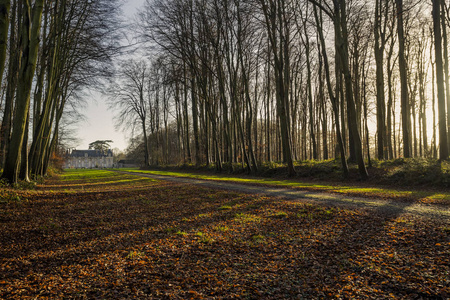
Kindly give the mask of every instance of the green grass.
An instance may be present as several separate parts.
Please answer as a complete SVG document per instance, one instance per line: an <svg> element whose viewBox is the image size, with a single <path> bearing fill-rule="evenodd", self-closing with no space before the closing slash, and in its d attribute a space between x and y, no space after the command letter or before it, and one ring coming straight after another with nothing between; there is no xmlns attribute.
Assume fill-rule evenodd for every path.
<svg viewBox="0 0 450 300"><path fill-rule="evenodd" d="M287 187L299 189L303 189L313 191L336 193L346 195L351 195L375 197L397 198L420 199L426 199L426 201L431 201L450 202L450 193L441 191L437 192L433 192L412 190L403 190L391 188L344 185L338 184L327 184L303 182L295 180L286 179L260 178L249 177L245 178L233 176L221 175L214 175L196 174L183 172L152 170L120 169L123 171L140 173L167 176L217 181L232 182L246 184L254 184L279 187ZM225 204L220 209L224 210L231 209L233 206Z"/></svg>
<svg viewBox="0 0 450 300"><path fill-rule="evenodd" d="M218 226L214 227L214 230L221 232L226 232L230 229L229 228L228 226Z"/></svg>
<svg viewBox="0 0 450 300"><path fill-rule="evenodd" d="M67 169L61 174L60 179L63 181L86 180L101 179L122 176L119 174L109 170L87 169Z"/></svg>
<svg viewBox="0 0 450 300"><path fill-rule="evenodd" d="M231 210L232 208L232 206L228 205L221 205L223 206L219 207L219 210Z"/></svg>
<svg viewBox="0 0 450 300"><path fill-rule="evenodd" d="M266 243L266 237L264 235L260 235L261 234L257 235L253 235L252 238L253 243L258 244L262 244Z"/></svg>
<svg viewBox="0 0 450 300"><path fill-rule="evenodd" d="M271 217L275 218L279 218L282 219L288 217L288 214L287 213L282 211L278 211L271 215Z"/></svg>
<svg viewBox="0 0 450 300"><path fill-rule="evenodd" d="M142 251L138 251L132 250L134 251L130 251L127 255L127 258L130 259L134 259L139 258L145 256L145 253L141 252Z"/></svg>
<svg viewBox="0 0 450 300"><path fill-rule="evenodd" d="M241 213L239 213L235 215L235 219L233 219L239 223L260 223L262 219L261 218L261 217L251 214Z"/></svg>

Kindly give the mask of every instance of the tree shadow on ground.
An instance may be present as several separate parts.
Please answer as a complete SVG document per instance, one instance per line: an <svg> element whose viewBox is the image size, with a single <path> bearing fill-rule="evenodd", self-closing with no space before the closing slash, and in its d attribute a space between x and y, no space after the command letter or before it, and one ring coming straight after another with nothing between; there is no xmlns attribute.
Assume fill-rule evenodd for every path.
<svg viewBox="0 0 450 300"><path fill-rule="evenodd" d="M135 189L122 186L89 190L73 194L62 192L41 195L21 207L2 227L0 270L0 298L11 299L42 294L49 297L122 298L138 297L178 299L202 297L211 298L245 298L256 299L303 298L386 298L391 292L396 298L415 295L437 299L447 292L444 275L449 269L448 246L437 248L450 235L435 224L401 215L412 203L406 203L385 214L386 208L380 207L372 211L354 210L257 195L244 194L183 184L152 182Z"/></svg>

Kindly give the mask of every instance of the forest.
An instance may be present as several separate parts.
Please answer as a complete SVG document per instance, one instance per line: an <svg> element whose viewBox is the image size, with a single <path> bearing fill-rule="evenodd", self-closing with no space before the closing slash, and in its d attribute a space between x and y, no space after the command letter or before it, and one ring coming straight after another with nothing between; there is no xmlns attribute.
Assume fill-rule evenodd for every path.
<svg viewBox="0 0 450 300"><path fill-rule="evenodd" d="M145 0L132 20L124 15L131 0L0 0L0 299L450 299L450 159L450 92L448 38L450 27L450 1L439 0ZM115 125L131 135L127 151L119 158L140 166L105 169L99 167L62 170L65 155L77 142L75 129L83 120L84 109L95 93L100 95L114 116ZM90 149L109 149L113 139L107 136L89 144Z"/></svg>
<svg viewBox="0 0 450 300"><path fill-rule="evenodd" d="M86 99L85 89L95 87L106 94L109 107L116 115L116 126L133 132L127 154L139 160L142 166L190 164L212 166L218 171L241 168L255 174L262 164L279 163L285 165L290 176L296 175L295 162L307 160L339 160L344 177L349 175L349 164L357 164L361 180L370 177L367 168L373 160L420 157L445 161L449 158L450 100L448 34L450 23L450 7L445 1L327 0L282 1L278 0L146 0L131 26L121 15L121 1L92 0L20 1L0 1L0 74L2 82L1 105L2 120L0 153L4 179L10 182L46 175L50 163L62 156L71 138L70 128L82 115L82 104Z"/></svg>
<svg viewBox="0 0 450 300"><path fill-rule="evenodd" d="M175 1L154 0L146 2L137 19L136 30L148 57L129 59L119 67L116 82L112 85L110 104L117 112L118 125L135 127L141 135L131 142L129 151L140 157L143 165L164 165L189 164L213 166L216 170L242 168L254 174L263 163L280 162L286 165L290 176L295 175L295 161L336 159L340 161L344 176L348 175L348 163L357 163L361 179L369 177L367 169L373 159L382 160L421 157L444 160L448 158L449 95L447 30L449 25L449 8L445 1L357 1L329 1L227 0L203 1L181 0Z"/></svg>

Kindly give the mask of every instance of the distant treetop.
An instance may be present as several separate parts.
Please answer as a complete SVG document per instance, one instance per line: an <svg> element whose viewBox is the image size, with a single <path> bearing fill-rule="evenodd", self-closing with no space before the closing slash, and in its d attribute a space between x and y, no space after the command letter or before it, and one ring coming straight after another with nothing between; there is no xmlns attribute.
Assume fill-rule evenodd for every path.
<svg viewBox="0 0 450 300"><path fill-rule="evenodd" d="M98 150L102 153L106 153L111 147L110 143L114 143L113 142L112 140L98 140L93 142L92 141L89 145L89 148L90 150L95 149L93 150Z"/></svg>

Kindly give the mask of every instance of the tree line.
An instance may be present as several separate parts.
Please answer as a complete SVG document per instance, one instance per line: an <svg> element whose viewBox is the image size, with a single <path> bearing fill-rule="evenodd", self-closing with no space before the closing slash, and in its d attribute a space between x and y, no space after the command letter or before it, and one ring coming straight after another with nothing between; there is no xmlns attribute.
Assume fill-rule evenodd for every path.
<svg viewBox="0 0 450 300"><path fill-rule="evenodd" d="M46 174L51 159L60 144L64 125L74 119L79 111L83 88L99 83L99 79L112 75L111 59L118 51L119 6L116 0L1 0L0 5L0 56L1 104L2 114L0 146L0 163L3 170L2 178L12 183Z"/></svg>
<svg viewBox="0 0 450 300"><path fill-rule="evenodd" d="M286 164L289 174L295 175L294 162L298 160L315 160L340 159L344 175L348 174L348 162L357 164L361 178L368 178L367 168L373 158L384 160L397 158L424 157L448 159L450 124L450 94L447 32L450 24L449 4L442 0L425 1L351 0L147 0L138 16L137 32L146 56L130 59L119 66L116 80L110 87L110 104L118 113L118 125L136 130L129 151L141 155L144 165L187 163L213 165L218 170L240 166L254 173L265 162L281 162Z"/></svg>

